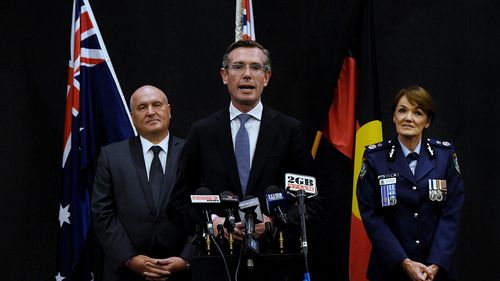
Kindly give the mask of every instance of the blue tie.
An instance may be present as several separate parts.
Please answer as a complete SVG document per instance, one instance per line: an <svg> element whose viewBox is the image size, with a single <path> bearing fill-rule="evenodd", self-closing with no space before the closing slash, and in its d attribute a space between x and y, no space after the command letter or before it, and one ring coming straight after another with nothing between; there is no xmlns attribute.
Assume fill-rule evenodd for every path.
<svg viewBox="0 0 500 281"><path fill-rule="evenodd" d="M238 168L239 176L242 190L242 194L245 195L247 187L250 169L250 151L249 138L248 133L245 127L245 124L251 116L247 114L241 114L237 117L240 121L240 127L236 135L235 142L235 155Z"/></svg>
<svg viewBox="0 0 500 281"><path fill-rule="evenodd" d="M160 196L162 187L163 173L163 169L159 157L159 152L163 149L159 146L155 145L156 146L152 146L150 150L152 150L154 154L153 159L151 163L149 177L149 184L152 191L153 200L155 205L156 210L158 210L160 206L159 207Z"/></svg>

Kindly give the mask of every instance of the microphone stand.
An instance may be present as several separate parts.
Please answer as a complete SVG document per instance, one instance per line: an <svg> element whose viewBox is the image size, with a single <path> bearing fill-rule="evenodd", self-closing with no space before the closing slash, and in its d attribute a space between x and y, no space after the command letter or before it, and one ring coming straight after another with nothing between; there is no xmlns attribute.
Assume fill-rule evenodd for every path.
<svg viewBox="0 0 500 281"><path fill-rule="evenodd" d="M228 233L229 239L229 247L230 255L233 255L233 249L234 251L233 244L234 241L233 236L234 228L234 224L230 222L230 218L233 217L234 217L231 211L229 215L226 219L224 225L226 228Z"/></svg>
<svg viewBox="0 0 500 281"><path fill-rule="evenodd" d="M211 242L210 237L213 236L214 236L213 223L208 211L205 211L205 213L207 221L207 228L206 245L207 255L210 256L211 254Z"/></svg>
<svg viewBox="0 0 500 281"><path fill-rule="evenodd" d="M309 267L308 262L308 244L307 240L306 221L306 210L305 201L306 195L304 191L299 191L297 197L298 197L299 205L299 210L301 226L301 230L302 234L301 239L301 245L303 256L304 254L305 268L306 272L304 274L304 281L310 281Z"/></svg>

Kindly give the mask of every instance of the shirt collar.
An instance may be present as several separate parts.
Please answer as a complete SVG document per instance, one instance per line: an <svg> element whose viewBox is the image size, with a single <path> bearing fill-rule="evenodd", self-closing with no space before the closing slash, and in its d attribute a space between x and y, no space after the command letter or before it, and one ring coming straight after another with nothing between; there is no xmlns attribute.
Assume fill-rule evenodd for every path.
<svg viewBox="0 0 500 281"><path fill-rule="evenodd" d="M168 147L169 139L170 134L167 134L167 135L160 143L156 144L154 144L142 136L140 136L143 153L144 154L148 153L148 152L152 146L156 145L160 146L163 150L163 151L167 152L168 151Z"/></svg>
<svg viewBox="0 0 500 281"><path fill-rule="evenodd" d="M411 151L403 145L399 139L398 137L398 140L399 142L405 157L410 153L412 152L412 151ZM421 147L421 143L422 139L420 139L419 142L413 151L413 152L416 152L418 154L420 154Z"/></svg>
<svg viewBox="0 0 500 281"><path fill-rule="evenodd" d="M247 114L251 115L254 118L261 121L263 109L263 105L260 100L259 102L253 109L246 113ZM229 114L230 120L232 120L242 113L242 112L237 109L234 106L231 101L229 108Z"/></svg>

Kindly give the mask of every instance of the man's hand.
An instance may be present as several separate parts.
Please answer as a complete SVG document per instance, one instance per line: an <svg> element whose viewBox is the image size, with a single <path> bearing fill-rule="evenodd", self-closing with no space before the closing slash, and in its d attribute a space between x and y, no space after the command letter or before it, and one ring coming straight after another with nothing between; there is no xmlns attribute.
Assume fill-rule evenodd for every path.
<svg viewBox="0 0 500 281"><path fill-rule="evenodd" d="M147 280L158 281L163 281L168 280L173 273L181 271L186 269L187 265L186 261L179 257L173 257L162 259L157 259L151 258L147 256L141 255L137 255L130 259L126 266L135 272L142 276L146 277Z"/></svg>
<svg viewBox="0 0 500 281"><path fill-rule="evenodd" d="M167 280L171 275L175 273L187 269L187 264L185 260L179 257L169 257L171 258L160 259L156 259L152 262L148 261L147 260L146 265L152 269L150 271L143 273L147 280L160 281Z"/></svg>
<svg viewBox="0 0 500 281"><path fill-rule="evenodd" d="M154 259L150 257L143 255L137 255L129 260L126 266L138 274L145 277L150 280L160 281L167 280L170 275L170 272L163 270L160 264L159 259Z"/></svg>
<svg viewBox="0 0 500 281"><path fill-rule="evenodd" d="M265 215L263 215L263 219L264 221L255 225L255 230L254 237L257 239L265 235L266 228L265 226L265 222L271 222L272 225L272 219Z"/></svg>
<svg viewBox="0 0 500 281"><path fill-rule="evenodd" d="M272 224L272 220L269 216L263 215L264 222L258 223L255 226L254 238L257 239L261 237L265 234L266 229L265 226L265 222L271 222ZM233 232L233 239L236 241L241 241L244 239L245 233L245 229L244 225L240 222L237 222ZM224 225L225 219L224 217L214 217L212 221L212 222L214 226L214 235L217 236L218 232L216 227L219 223L220 224ZM229 240L229 232L225 228L224 234L225 238Z"/></svg>

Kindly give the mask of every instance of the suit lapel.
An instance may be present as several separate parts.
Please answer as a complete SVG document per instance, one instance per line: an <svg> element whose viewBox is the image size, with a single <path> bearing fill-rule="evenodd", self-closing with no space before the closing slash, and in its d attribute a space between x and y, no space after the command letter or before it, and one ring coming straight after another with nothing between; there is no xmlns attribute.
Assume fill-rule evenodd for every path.
<svg viewBox="0 0 500 281"><path fill-rule="evenodd" d="M435 161L431 160L428 155L422 148L421 150L415 171L415 177L417 182L427 175L430 171L436 167L436 165Z"/></svg>
<svg viewBox="0 0 500 281"><path fill-rule="evenodd" d="M133 161L143 194L148 205L151 214L154 215L156 212L152 196L152 192L148 182L147 175L142 148L139 135L129 141L130 149Z"/></svg>
<svg viewBox="0 0 500 281"><path fill-rule="evenodd" d="M270 151L277 136L278 131L275 127L274 121L276 114L271 110L266 107L263 108L262 118L255 151L251 167L247 189L247 193L252 192L255 188L256 182L260 175L264 166L265 166L266 156L269 155Z"/></svg>
<svg viewBox="0 0 500 281"><path fill-rule="evenodd" d="M177 138L171 135L168 147L167 160L166 164L165 171L162 183L161 199L160 206L162 206L167 202L169 197L171 193L172 187L173 182L176 177L177 164L179 156L181 151L181 147Z"/></svg>
<svg viewBox="0 0 500 281"><path fill-rule="evenodd" d="M230 181L233 187L233 192L238 195L243 196L241 189L241 184L239 178L239 174L234 153L231 131L229 116L229 109L224 109L219 112L215 117L216 121L216 125L213 131L213 136L216 140L217 148L219 151L226 169L228 172L230 179Z"/></svg>
<svg viewBox="0 0 500 281"><path fill-rule="evenodd" d="M416 185L416 179L411 170L409 166L401 149L400 147L399 149L397 149L395 153L396 153L395 157L394 162L390 165L392 170L398 172L400 176L401 176L407 179Z"/></svg>

